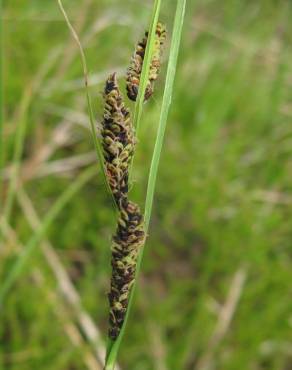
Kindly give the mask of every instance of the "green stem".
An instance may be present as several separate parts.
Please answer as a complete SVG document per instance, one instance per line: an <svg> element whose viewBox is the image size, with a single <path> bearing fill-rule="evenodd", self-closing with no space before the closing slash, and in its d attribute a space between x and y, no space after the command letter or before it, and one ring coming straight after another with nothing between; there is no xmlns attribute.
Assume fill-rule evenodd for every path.
<svg viewBox="0 0 292 370"><path fill-rule="evenodd" d="M152 14L147 43L146 46L145 54L143 62L138 93L135 106L133 123L136 130L136 136L139 137L139 134L142 114L144 101L144 97L148 81L149 72L152 58L155 40L156 29L159 17L160 10L161 4L161 0L155 0L153 7L153 14Z"/></svg>
<svg viewBox="0 0 292 370"><path fill-rule="evenodd" d="M0 171L2 171L4 166L4 149L3 130L4 126L3 115L3 105L4 107L3 100L3 66L2 57L3 55L1 54L0 63ZM1 50L0 53L2 53L3 53L3 47L4 49L3 40L3 25L2 23L3 21L1 16L0 21L0 45ZM0 180L0 206L2 209L2 186L3 184ZM2 0L0 0L0 11L3 15L3 8Z"/></svg>
<svg viewBox="0 0 292 370"><path fill-rule="evenodd" d="M148 79L153 52L156 34L156 29L159 17L160 10L161 4L161 0L155 0L153 7L149 30L144 59L143 62L138 93L135 105L133 121L133 125L135 129L136 133L136 137L139 141L141 123L142 113L143 111L144 97L148 81ZM132 184L132 171L134 159L134 155L130 163L129 177L129 183Z"/></svg>
<svg viewBox="0 0 292 370"><path fill-rule="evenodd" d="M177 62L182 30L185 10L186 0L178 0L177 5L173 29L173 34L171 44L165 85L161 109L158 129L149 174L145 206L145 227L147 232L149 225L153 203L156 182L158 169L160 158L164 137L169 109L171 104L172 94Z"/></svg>

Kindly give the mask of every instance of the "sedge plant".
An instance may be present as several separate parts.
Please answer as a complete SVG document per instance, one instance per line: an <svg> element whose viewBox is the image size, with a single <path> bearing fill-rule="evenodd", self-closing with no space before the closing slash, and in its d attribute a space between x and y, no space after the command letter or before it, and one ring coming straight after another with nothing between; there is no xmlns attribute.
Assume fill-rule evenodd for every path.
<svg viewBox="0 0 292 370"><path fill-rule="evenodd" d="M158 127L154 149L152 157L148 181L145 205L144 218L144 231L147 236L150 221L158 169L159 163L167 121L168 112L171 104L171 99L175 74L179 48L184 17L186 0L178 0L176 10L172 34L173 34L170 47L169 58L165 85ZM145 57L141 75L138 95L137 100L135 105L134 122L137 137L139 137L140 124L142 115L143 103L145 99L145 94L149 80L151 60L151 56L154 52L155 42L155 31L157 28L157 24L161 2L155 1L149 30L150 40L146 48ZM139 272L140 272L145 242L144 242L138 254L135 276L131 290L124 321L118 336L115 340L110 339L108 343L105 370L110 370L114 369L119 349L124 333L130 310L133 303L133 297Z"/></svg>
<svg viewBox="0 0 292 370"><path fill-rule="evenodd" d="M159 21L159 16L162 0L154 0L152 13L148 30L144 38L137 47L127 74L127 94L130 99L136 101L132 120L129 110L124 103L115 72L111 74L105 84L104 96L105 106L100 138L98 138L93 112L92 103L88 87L88 72L85 55L79 38L68 17L61 0L56 0L70 30L79 47L84 74L86 97L88 107L90 124L97 157L106 186L112 198L117 214L117 226L112 245L112 274L109 298L110 307L109 334L104 370L114 370L119 349L125 330L133 300L137 279L140 271L143 254L150 221L159 162L171 99L185 10L186 0L177 0L169 52L166 78L155 143L150 167L144 213L139 206L130 199L129 188L132 176L133 159L139 137L144 102L153 94L154 84L159 71L160 63L161 48L165 38L165 28ZM68 188L48 213L42 225L29 242L0 290L0 300L2 304L4 297L20 274L31 255L48 228L68 201L93 175L95 169L90 167L75 184ZM11 205L9 205L7 213L9 217Z"/></svg>
<svg viewBox="0 0 292 370"><path fill-rule="evenodd" d="M65 11L61 0L57 0L67 23L79 47L84 71L86 94L94 142L107 186L113 198L118 215L116 232L113 238L112 247L112 270L111 287L109 295L110 310L109 321L109 336L104 370L111 370L115 368L119 348L122 340L132 304L137 278L140 271L145 243L150 221L159 162L171 99L180 42L185 10L186 0L177 0L176 8L172 33L166 79L155 144L149 173L144 216L141 212L139 206L129 199L129 181L131 184L133 160L135 151L135 145L139 138L140 128L144 102L153 94L153 85L159 70L160 47L165 37L165 31L158 21L162 0L155 0L149 27L144 39L138 44L127 74L127 94L130 100L136 100L133 119L131 120L129 111L125 105L117 82L116 73L111 74L105 84L104 94L105 106L101 132L101 139L98 143L95 127L93 123L92 105L88 89L88 81L85 55L80 41Z"/></svg>

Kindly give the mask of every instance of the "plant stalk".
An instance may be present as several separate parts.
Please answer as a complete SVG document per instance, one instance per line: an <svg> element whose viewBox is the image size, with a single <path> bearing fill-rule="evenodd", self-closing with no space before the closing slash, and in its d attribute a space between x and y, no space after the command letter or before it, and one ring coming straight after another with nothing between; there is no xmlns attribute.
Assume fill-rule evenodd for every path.
<svg viewBox="0 0 292 370"><path fill-rule="evenodd" d="M175 16L168 65L165 86L160 115L159 123L155 145L151 162L145 205L145 215L144 219L145 225L145 232L147 236L150 220L153 203L154 193L156 182L159 163L167 120L168 113L171 103L171 99L175 74L180 43L185 11L186 0L177 0L177 4ZM141 249L138 258L134 283L131 291L126 316L121 331L118 337L114 342L110 341L107 348L107 355L104 370L114 370L119 348L123 337L131 308L133 303L133 299L141 266L145 244ZM142 102L143 102L144 95L141 88ZM152 22L152 26L157 23ZM140 100L138 98L137 105Z"/></svg>

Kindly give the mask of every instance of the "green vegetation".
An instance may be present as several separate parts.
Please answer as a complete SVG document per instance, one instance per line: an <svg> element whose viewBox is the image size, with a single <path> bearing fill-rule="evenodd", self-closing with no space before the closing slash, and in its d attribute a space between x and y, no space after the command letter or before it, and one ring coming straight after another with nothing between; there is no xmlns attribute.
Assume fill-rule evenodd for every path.
<svg viewBox="0 0 292 370"><path fill-rule="evenodd" d="M133 306L119 354L119 365L122 369L145 370L151 369L286 370L291 366L291 257L292 204L291 181L291 143L292 7L289 1L197 1L188 2L166 135L157 180L151 223ZM5 211L9 216L10 225L1 223L0 281L5 281L26 245L34 244L36 248L0 308L0 370L100 369L106 341L110 268L110 239L115 227L114 208L104 186L100 170L76 192L49 226L44 242L39 242L37 218L46 221L62 195L83 174L92 176L92 166L97 160L92 142L79 52L55 1L44 0L27 2L4 2L3 20L4 92L4 144L3 199L10 202ZM125 72L135 43L149 23L152 2L85 0L81 2L64 0L64 4L85 48L94 115L100 121L103 111L101 93L108 72L117 71L120 77ZM145 199L149 169L158 126L167 66L165 62L155 88L155 96L143 109L133 176L132 196L141 205ZM160 18L171 31L176 2L162 0ZM44 253L45 247L52 247L64 271ZM23 148L14 144L24 132ZM13 173L20 175L20 181L14 184ZM86 321L82 315L85 311L93 319ZM66 284L68 275L74 286ZM9 174L13 182L9 192ZM9 167L13 160L17 167Z"/></svg>

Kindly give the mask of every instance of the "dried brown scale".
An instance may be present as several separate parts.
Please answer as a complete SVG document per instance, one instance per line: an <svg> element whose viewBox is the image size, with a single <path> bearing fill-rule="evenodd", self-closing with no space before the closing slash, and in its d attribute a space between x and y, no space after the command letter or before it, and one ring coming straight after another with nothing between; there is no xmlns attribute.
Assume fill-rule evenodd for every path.
<svg viewBox="0 0 292 370"><path fill-rule="evenodd" d="M142 70L143 63L148 37L148 32L146 32L144 38L137 44L136 49L131 59L130 65L127 71L127 94L130 100L136 101L140 81L140 77ZM159 22L156 29L156 34L153 53L150 66L149 77L146 88L145 93L144 99L145 101L149 99L153 93L154 87L154 83L158 76L160 68L160 62L163 43L165 42L166 34L166 30L164 25Z"/></svg>
<svg viewBox="0 0 292 370"><path fill-rule="evenodd" d="M125 107L117 84L116 75L112 74L107 80L104 92L105 106L101 133L105 164L109 184L115 198L119 211L119 215L116 232L113 238L112 247L112 269L111 286L109 296L110 309L109 326L109 337L113 340L117 338L125 318L131 288L134 282L138 254L141 246L143 245L145 236L143 228L143 219L138 205L128 200L128 171L130 162L134 152L135 142L134 134L131 124L129 112Z"/></svg>

